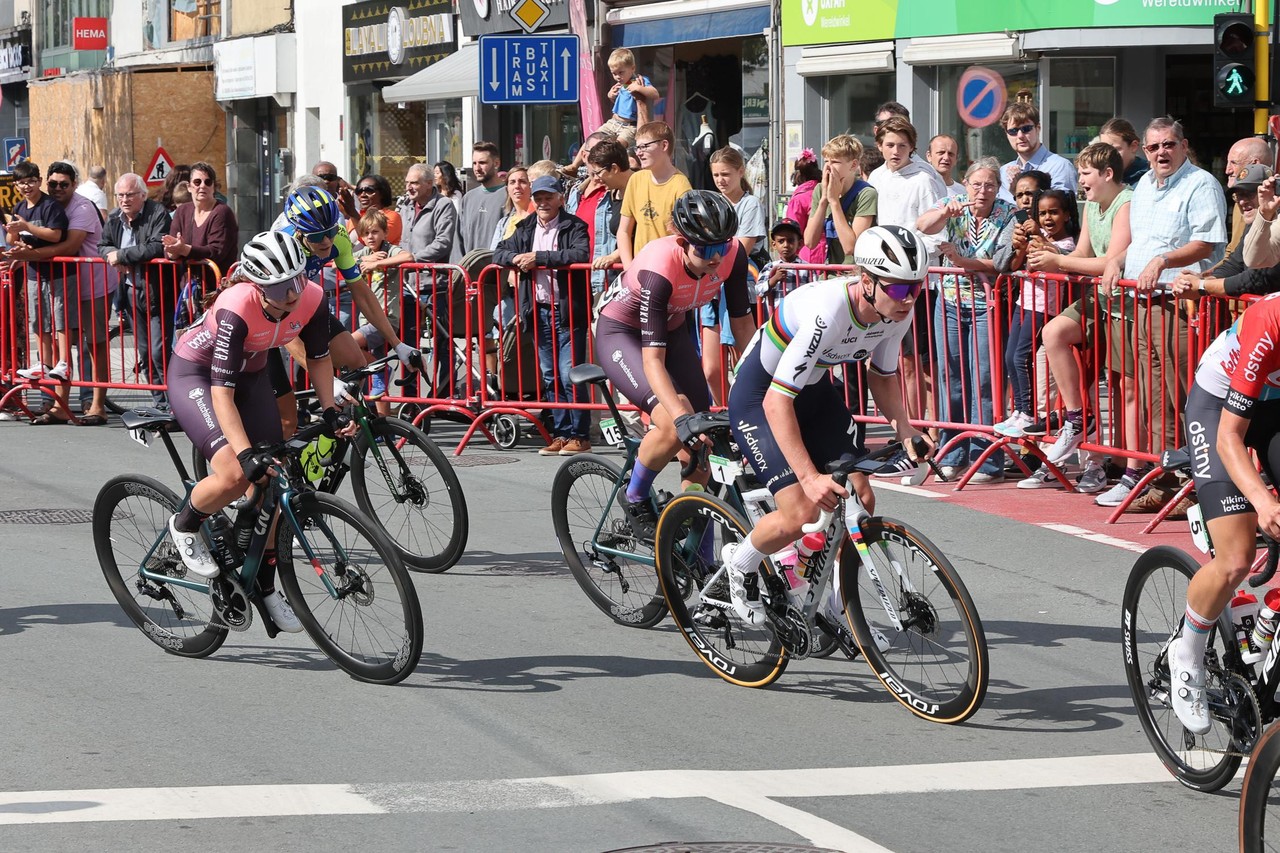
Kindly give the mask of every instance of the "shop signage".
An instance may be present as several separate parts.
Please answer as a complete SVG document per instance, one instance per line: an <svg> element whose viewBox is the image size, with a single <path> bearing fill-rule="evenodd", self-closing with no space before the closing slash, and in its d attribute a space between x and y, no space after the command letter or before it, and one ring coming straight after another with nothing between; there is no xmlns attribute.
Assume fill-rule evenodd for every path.
<svg viewBox="0 0 1280 853"><path fill-rule="evenodd" d="M72 46L74 50L93 51L106 50L108 45L107 34L107 17L74 17L72 28Z"/></svg>
<svg viewBox="0 0 1280 853"><path fill-rule="evenodd" d="M1102 27L1211 26L1214 14L1224 8L1223 3L1194 0L1087 0L1068 3L993 3L988 0L915 0L911 2L867 3L856 0L798 0L782 3L782 42L786 46L875 41L904 38L1028 30Z"/></svg>
<svg viewBox="0 0 1280 853"><path fill-rule="evenodd" d="M31 55L29 42L9 41L0 43L0 71L18 70L31 65Z"/></svg>
<svg viewBox="0 0 1280 853"><path fill-rule="evenodd" d="M990 69L980 66L974 66L967 69L962 73L957 85L956 102L959 115L965 125L974 128L981 128L996 123L1004 111L1007 99L1007 88L1002 75Z"/></svg>
<svg viewBox="0 0 1280 853"><path fill-rule="evenodd" d="M459 0L458 7L461 29L467 36L477 36L489 34L516 33L529 30L523 20L517 20L517 14L523 17L536 10L535 5L546 8L546 16L533 26L542 31L568 27L570 23L569 8L570 0ZM586 15L593 20L596 3L586 3Z"/></svg>
<svg viewBox="0 0 1280 853"><path fill-rule="evenodd" d="M754 118L768 118L769 114L769 106L767 97L759 95L745 95L743 99L742 115L743 119Z"/></svg>
<svg viewBox="0 0 1280 853"><path fill-rule="evenodd" d="M578 97L579 41L576 35L547 35L543 36L483 36L480 40L481 69L480 84L481 102L485 104L575 103Z"/></svg>
<svg viewBox="0 0 1280 853"><path fill-rule="evenodd" d="M404 5L381 1L350 4L342 7L344 47L343 82L402 79L456 51L457 41L453 15L453 0L410 0Z"/></svg>

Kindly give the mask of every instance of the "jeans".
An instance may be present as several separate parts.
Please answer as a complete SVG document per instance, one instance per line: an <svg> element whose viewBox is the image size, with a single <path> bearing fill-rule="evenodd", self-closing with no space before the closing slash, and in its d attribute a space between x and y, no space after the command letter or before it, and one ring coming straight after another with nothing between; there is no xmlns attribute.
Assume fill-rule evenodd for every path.
<svg viewBox="0 0 1280 853"><path fill-rule="evenodd" d="M539 368L541 372L544 398L548 403L590 403L590 389L568 383L568 373L573 366L584 363L586 359L588 325L584 322L569 329L567 317L557 316L550 304L538 303L535 318ZM555 438L589 438L590 410L554 408L552 416L552 433Z"/></svg>
<svg viewBox="0 0 1280 853"><path fill-rule="evenodd" d="M941 297L936 303L935 320L938 361L935 379L939 392L943 420L958 423L993 424L992 381L989 332L989 315L985 300L955 302ZM938 462L942 466L966 467L991 444L985 439L970 438L959 443ZM1002 472L1002 460L994 454L980 469L981 473L996 474ZM957 434L955 430L943 429L939 445L944 445Z"/></svg>
<svg viewBox="0 0 1280 853"><path fill-rule="evenodd" d="M140 375L145 375L149 384L162 386L166 384L164 368L174 331L172 307L163 305L156 314L149 313L147 292L144 285L129 287L135 340L135 347ZM158 406L167 406L167 397L164 391L152 391L153 402Z"/></svg>
<svg viewBox="0 0 1280 853"><path fill-rule="evenodd" d="M1010 382L1013 398L1014 409L1029 415L1034 415L1033 392L1031 370L1031 358L1035 344L1048 320L1048 314L1015 308L1011 311L1012 317L1008 340L1004 355L1006 374Z"/></svg>

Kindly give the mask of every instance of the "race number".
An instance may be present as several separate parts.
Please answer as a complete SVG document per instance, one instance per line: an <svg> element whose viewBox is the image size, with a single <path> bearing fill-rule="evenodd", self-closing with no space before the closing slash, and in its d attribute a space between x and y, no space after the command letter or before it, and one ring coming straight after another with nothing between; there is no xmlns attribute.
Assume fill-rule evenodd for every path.
<svg viewBox="0 0 1280 853"><path fill-rule="evenodd" d="M606 443L619 448L623 447L623 440L621 432L613 418L603 418L599 423L600 429Z"/></svg>
<svg viewBox="0 0 1280 853"><path fill-rule="evenodd" d="M712 478L716 481L726 485L732 485L743 472L742 465L727 458L710 454L707 459L711 469Z"/></svg>

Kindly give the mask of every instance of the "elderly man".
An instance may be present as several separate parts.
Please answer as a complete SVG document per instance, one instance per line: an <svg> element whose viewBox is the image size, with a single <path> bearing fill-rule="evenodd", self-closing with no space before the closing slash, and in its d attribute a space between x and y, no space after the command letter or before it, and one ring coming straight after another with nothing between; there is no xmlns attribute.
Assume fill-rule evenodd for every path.
<svg viewBox="0 0 1280 853"><path fill-rule="evenodd" d="M135 349L139 365L150 385L165 386L164 368L173 332L173 310L178 290L174 269L148 264L164 255L163 236L169 233L171 217L162 204L148 199L144 180L136 173L125 173L115 184L116 208L107 219L99 246L99 254L119 270L123 304L131 316L135 337ZM164 391L152 391L153 401L159 406L168 406Z"/></svg>
<svg viewBox="0 0 1280 853"><path fill-rule="evenodd" d="M1243 240L1221 263L1202 274L1192 269L1182 270L1173 284L1174 295L1182 298L1197 299L1206 295L1237 297L1247 294L1266 294L1280 291L1280 266L1269 266L1262 268L1250 268L1245 262ZM1258 162L1239 168L1228 194L1234 197L1235 211L1241 218L1247 231L1258 214L1258 194L1260 186L1275 173L1272 169Z"/></svg>
<svg viewBox="0 0 1280 853"><path fill-rule="evenodd" d="M414 263L444 264L449 262L457 228L457 210L449 199L437 192L434 186L432 168L425 164L413 164L407 171L405 181L408 200L399 210L403 223L402 247L412 254ZM422 297L428 298L433 320L436 383L434 396L453 397L450 381L452 376L451 340L455 332L460 336L464 335L466 303L462 280L448 271L423 272L419 278L418 291Z"/></svg>
<svg viewBox="0 0 1280 853"><path fill-rule="evenodd" d="M564 202L559 180L550 175L537 178L531 186L536 215L527 217L517 224L512 236L500 242L494 254L494 262L520 270L519 303L522 329L536 333L539 365L543 381L543 399L554 406L571 401L565 390L572 388L572 402L589 402L589 391L567 382L570 368L587 360L587 334L590 324L591 291L589 275L582 271L569 272L568 265L590 262L590 242L586 222L563 210ZM553 439L539 454L568 456L591 451L589 410L555 408L552 421Z"/></svg>
<svg viewBox="0 0 1280 853"><path fill-rule="evenodd" d="M1255 136L1243 138L1234 143L1229 150L1225 169L1228 190L1234 187L1240 173L1245 167L1255 164L1265 165L1270 162L1274 162L1270 147L1265 138ZM1247 226L1242 217L1242 210L1237 206L1232 213L1231 237L1227 247L1227 253L1231 252L1241 243Z"/></svg>
<svg viewBox="0 0 1280 853"><path fill-rule="evenodd" d="M1025 171L1039 171L1050 175L1052 188L1076 193L1078 181L1075 167L1069 160L1048 150L1041 140L1040 111L1032 104L1020 102L1008 106L999 125L1004 128L1010 145L1017 156L1002 167L1000 198L1013 203L1012 185L1018 174Z"/></svg>
<svg viewBox="0 0 1280 853"><path fill-rule="evenodd" d="M1182 408L1187 370L1186 322L1179 312L1172 285L1184 269L1201 274L1223 258L1226 240L1224 195L1216 178L1190 162L1182 124L1168 116L1152 119L1144 134L1144 146L1152 169L1136 183L1130 211L1131 242L1125 255L1123 278L1136 281L1136 300L1125 299L1125 321L1112 329L1111 370L1121 375L1125 425L1124 449L1132 451L1155 452L1179 446L1177 414ZM1126 500L1142 474L1139 460L1131 455L1122 481L1095 500L1101 506L1118 506Z"/></svg>
<svg viewBox="0 0 1280 853"><path fill-rule="evenodd" d="M100 222L104 221L106 213L109 207L107 196L105 192L106 178L106 169L100 165L95 165L88 168L87 179L76 188L75 192L90 200L101 213Z"/></svg>

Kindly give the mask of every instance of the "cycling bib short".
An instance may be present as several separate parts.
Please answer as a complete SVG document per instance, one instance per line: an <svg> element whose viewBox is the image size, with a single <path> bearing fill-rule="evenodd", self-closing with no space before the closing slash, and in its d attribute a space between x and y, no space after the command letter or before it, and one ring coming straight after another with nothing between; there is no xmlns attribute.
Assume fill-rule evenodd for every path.
<svg viewBox="0 0 1280 853"><path fill-rule="evenodd" d="M763 484L773 493L799 482L765 418L764 401L770 390L792 398L805 449L818 470L846 455L863 456L866 450L857 443L854 423L844 397L843 384L832 380L830 371L839 365L867 361L870 370L882 375L895 375L903 339L911 328L912 316L900 322L877 322L865 327L856 318L848 284L856 280L847 277L806 284L783 298L769 321L755 333L739 365L728 401L730 422L736 441Z"/></svg>

